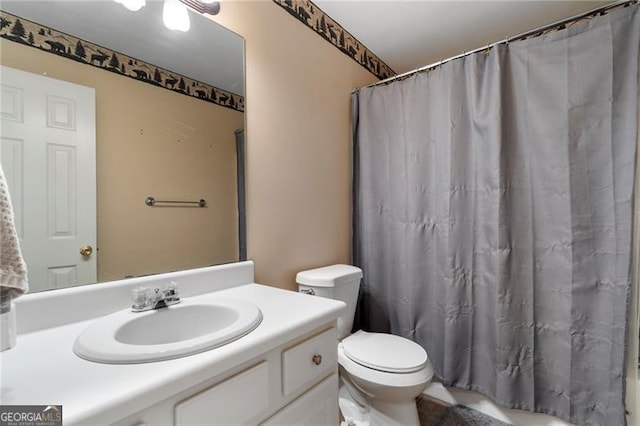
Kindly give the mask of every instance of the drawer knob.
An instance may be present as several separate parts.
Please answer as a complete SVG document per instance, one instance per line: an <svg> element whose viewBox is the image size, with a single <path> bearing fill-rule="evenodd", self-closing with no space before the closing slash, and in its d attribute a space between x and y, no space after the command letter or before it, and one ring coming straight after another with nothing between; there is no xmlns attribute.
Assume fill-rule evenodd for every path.
<svg viewBox="0 0 640 426"><path fill-rule="evenodd" d="M312 357L312 359L313 363L317 366L321 364L322 362L322 356L319 354L317 354Z"/></svg>

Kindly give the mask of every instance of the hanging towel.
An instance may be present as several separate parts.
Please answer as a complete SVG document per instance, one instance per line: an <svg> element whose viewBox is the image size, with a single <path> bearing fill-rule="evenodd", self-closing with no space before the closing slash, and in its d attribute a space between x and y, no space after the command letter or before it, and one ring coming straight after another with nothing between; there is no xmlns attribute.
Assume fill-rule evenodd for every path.
<svg viewBox="0 0 640 426"><path fill-rule="evenodd" d="M0 167L0 294L11 299L15 299L28 291L27 270L26 265L22 257L14 221L13 210L6 180L1 165Z"/></svg>

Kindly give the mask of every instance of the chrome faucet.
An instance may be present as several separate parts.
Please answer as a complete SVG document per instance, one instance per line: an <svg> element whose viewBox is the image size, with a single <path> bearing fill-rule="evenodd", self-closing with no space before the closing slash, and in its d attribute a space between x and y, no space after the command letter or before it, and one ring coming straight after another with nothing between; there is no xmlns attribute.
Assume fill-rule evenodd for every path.
<svg viewBox="0 0 640 426"><path fill-rule="evenodd" d="M132 301L131 312L141 312L149 310L162 308L179 303L180 299L177 289L177 283L171 282L166 285L164 289L156 288L139 287L132 290Z"/></svg>

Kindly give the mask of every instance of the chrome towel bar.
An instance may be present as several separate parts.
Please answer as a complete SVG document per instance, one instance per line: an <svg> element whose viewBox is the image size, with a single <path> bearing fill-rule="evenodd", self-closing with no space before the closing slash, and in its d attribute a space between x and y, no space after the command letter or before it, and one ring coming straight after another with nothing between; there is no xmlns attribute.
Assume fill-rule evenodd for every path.
<svg viewBox="0 0 640 426"><path fill-rule="evenodd" d="M196 201L186 201L164 200L156 200L153 196L148 196L145 200L145 205L152 207L157 205L157 203L168 204L195 204L199 207L205 207L207 202L203 199Z"/></svg>

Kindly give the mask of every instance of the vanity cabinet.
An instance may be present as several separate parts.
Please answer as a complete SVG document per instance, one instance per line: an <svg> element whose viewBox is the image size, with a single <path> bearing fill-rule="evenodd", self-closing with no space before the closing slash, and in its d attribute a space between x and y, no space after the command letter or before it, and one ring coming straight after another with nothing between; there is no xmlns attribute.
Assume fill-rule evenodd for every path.
<svg viewBox="0 0 640 426"><path fill-rule="evenodd" d="M253 262L248 261L92 285L80 289L75 287L21 297L17 303L22 325L18 332L18 344L11 350L0 353L0 362L3 366L0 398L5 405L28 405L38 401L53 401L64 406L64 425L96 425L143 426L202 424L211 425L338 424L338 405L337 320L348 311L342 301L307 295L254 283ZM262 314L262 322L249 333L217 348L182 357L154 362L115 364L90 361L76 354L73 349L81 335L107 315L117 313L129 304L130 291L141 286L159 288L171 281L179 281L184 302L183 306L235 306L233 301L255 305ZM180 326L189 328L183 344L189 345L193 322L218 324L215 318L187 317ZM164 316L149 331L165 336ZM95 333L98 339L115 339L115 326L106 333ZM42 311L52 312L50 316L41 316ZM68 371L76 373L70 379Z"/></svg>
<svg viewBox="0 0 640 426"><path fill-rule="evenodd" d="M335 326L326 326L297 337L240 366L230 368L228 374L209 379L160 403L119 421L113 424L123 426L164 425L338 425L338 385L337 334Z"/></svg>

